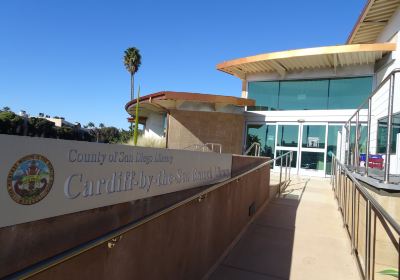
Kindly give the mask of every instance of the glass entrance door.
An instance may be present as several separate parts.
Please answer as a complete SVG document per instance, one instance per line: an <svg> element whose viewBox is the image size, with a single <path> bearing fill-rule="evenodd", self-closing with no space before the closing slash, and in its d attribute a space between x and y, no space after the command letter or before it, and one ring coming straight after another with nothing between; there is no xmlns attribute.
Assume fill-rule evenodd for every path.
<svg viewBox="0 0 400 280"><path fill-rule="evenodd" d="M327 123L303 123L300 125L301 129L301 138L299 150L299 173L302 175L321 176L325 176L326 162L326 153L327 131Z"/></svg>
<svg viewBox="0 0 400 280"><path fill-rule="evenodd" d="M247 137L246 144L248 148L254 142L260 143L261 149L261 155L273 158L284 154L289 151L293 151L292 161L290 165L291 169L291 174L295 174L315 176L325 176L327 170L329 171L330 166L327 166L327 151L331 145L336 144L329 140L332 143L328 143L328 123L315 123L279 122L277 123L251 123L247 124ZM280 169L281 161L277 160L274 165L274 170L277 171ZM285 160L281 164L285 166ZM329 135L333 133L329 130ZM330 136L330 139L334 136Z"/></svg>
<svg viewBox="0 0 400 280"><path fill-rule="evenodd" d="M278 157L288 152L289 151L293 151L293 155L292 160L290 167L293 169L292 174L297 173L298 162L299 136L300 128L298 123L290 123L280 124L278 123L277 127L275 157ZM275 169L279 169L281 164L280 160L275 161ZM281 166L285 166L286 163L283 161Z"/></svg>

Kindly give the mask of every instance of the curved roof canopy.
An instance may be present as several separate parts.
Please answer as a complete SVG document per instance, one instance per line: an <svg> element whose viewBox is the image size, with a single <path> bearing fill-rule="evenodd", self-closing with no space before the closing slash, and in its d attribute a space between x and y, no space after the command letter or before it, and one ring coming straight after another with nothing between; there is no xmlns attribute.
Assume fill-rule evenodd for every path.
<svg viewBox="0 0 400 280"><path fill-rule="evenodd" d="M307 69L334 68L346 66L368 64L374 64L377 60L381 59L383 55L396 49L396 44L392 43L381 43L377 44L359 44L321 47L301 49L277 52L263 54L242 58L232 60L221 63L217 65L217 69L243 79L249 74L260 73L271 73L276 72L283 76L288 72L299 71Z"/></svg>
<svg viewBox="0 0 400 280"><path fill-rule="evenodd" d="M246 106L255 106L255 101L251 99L240 98L231 96L227 96L206 94L184 92L162 91L155 93L140 97L139 102L139 106L140 116L147 117L149 112L166 112L172 109L176 109L184 103L195 103L199 104L203 103L211 104L216 107L231 106L243 107ZM132 115L135 114L136 99L128 102L125 106L126 111Z"/></svg>
<svg viewBox="0 0 400 280"><path fill-rule="evenodd" d="M400 5L400 1L396 0L369 0L366 4L355 25L353 29L348 38L347 43L350 44L371 43L376 42L379 35L387 25L390 19L396 11Z"/></svg>

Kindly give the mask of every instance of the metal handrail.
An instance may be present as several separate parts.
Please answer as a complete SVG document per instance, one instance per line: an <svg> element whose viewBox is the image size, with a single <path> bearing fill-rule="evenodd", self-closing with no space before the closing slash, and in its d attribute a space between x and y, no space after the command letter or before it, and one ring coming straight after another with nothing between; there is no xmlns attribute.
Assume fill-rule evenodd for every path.
<svg viewBox="0 0 400 280"><path fill-rule="evenodd" d="M219 152L221 155L222 151L222 144L218 143L205 143L204 146L209 148L210 145L211 147L211 151L214 152L214 147L215 147L219 148Z"/></svg>
<svg viewBox="0 0 400 280"><path fill-rule="evenodd" d="M204 152L206 151L210 151L206 145L204 144L193 144L189 146L188 146L182 149L185 150L196 151L200 151Z"/></svg>
<svg viewBox="0 0 400 280"><path fill-rule="evenodd" d="M394 97L394 87L396 76L400 71L399 67L390 72L388 76L383 80L361 104L356 110L346 123L345 127L347 130L348 137L347 135L348 154L346 157L346 162L349 166L351 156L350 149L351 151L350 138L350 134L352 119L356 116L356 131L355 148L353 160L354 165L358 167L359 157L359 148L358 150L359 143L358 130L360 123L359 118L360 112L368 102L367 132L366 154L365 169L365 175L368 176L369 158L370 151L371 118L371 113L372 99L377 93L388 81L390 82L388 102L387 140L385 161L384 172L384 182L389 184L390 168L390 156L392 132L393 103Z"/></svg>
<svg viewBox="0 0 400 280"><path fill-rule="evenodd" d="M193 201L202 201L207 194L218 189L223 186L229 183L241 180L241 178L266 166L272 164L280 158L281 164L281 169L280 183L278 191L279 195L281 192L282 180L282 161L285 156L287 164L289 156L291 161L293 152L290 151L274 159L269 160L251 169L224 181L216 184L198 193L170 206L141 220L132 222L92 240L84 243L59 254L37 263L5 277L4 279L26 279L62 263L107 242L113 242L120 239L122 235L159 217L172 211L177 208L185 205ZM289 174L288 183L290 180L290 169ZM285 182L286 180L286 173L285 171Z"/></svg>
<svg viewBox="0 0 400 280"><path fill-rule="evenodd" d="M222 154L222 144L218 143L207 143L203 144L193 144L182 149L187 150L195 151L210 152L215 152L214 149L214 147L218 147L219 149L218 153Z"/></svg>
<svg viewBox="0 0 400 280"><path fill-rule="evenodd" d="M254 156L255 156L259 157L260 155L261 145L257 142L253 142L249 148L245 151L244 155L248 155L253 148L253 147L255 148L254 151L255 149Z"/></svg>
<svg viewBox="0 0 400 280"><path fill-rule="evenodd" d="M330 154L332 156L331 181L331 185L338 203L344 224L350 237L352 251L356 258L358 267L364 279L374 279L375 264L376 230L376 217L380 220L387 235L396 249L400 257L399 249L400 243L400 226L393 218L373 197L366 189L353 175L351 171L347 168L345 164L341 163L331 151ZM366 207L366 225L365 248L364 267L361 262L358 252L358 232L356 233L355 219L357 214L357 223L359 223L359 211L356 210L356 200L357 192L365 199ZM374 221L372 224L372 213L374 213ZM352 183L351 185L346 178L349 178ZM397 237L394 236L392 230L397 234ZM400 262L397 268L400 269ZM351 214L351 226L350 223L350 216ZM356 242L356 234L357 236L357 245ZM374 232L372 235L372 229Z"/></svg>

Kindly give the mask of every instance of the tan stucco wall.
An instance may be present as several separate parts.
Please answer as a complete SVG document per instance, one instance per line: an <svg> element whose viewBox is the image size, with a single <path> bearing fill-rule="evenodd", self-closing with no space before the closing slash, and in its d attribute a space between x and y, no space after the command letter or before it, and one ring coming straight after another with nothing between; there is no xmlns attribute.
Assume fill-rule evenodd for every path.
<svg viewBox="0 0 400 280"><path fill-rule="evenodd" d="M244 130L244 116L239 114L235 114L215 112L203 112L175 110L171 110L169 115L168 136L167 142L168 148L175 149L183 149L194 144L217 143L222 144L222 152L240 154L242 153L242 142Z"/></svg>

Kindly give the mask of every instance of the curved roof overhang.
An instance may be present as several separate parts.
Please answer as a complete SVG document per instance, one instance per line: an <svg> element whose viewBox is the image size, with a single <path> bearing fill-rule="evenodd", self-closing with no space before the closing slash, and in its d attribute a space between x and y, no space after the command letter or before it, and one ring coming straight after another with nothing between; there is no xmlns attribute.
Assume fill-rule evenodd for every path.
<svg viewBox="0 0 400 280"><path fill-rule="evenodd" d="M235 106L239 107L250 106L255 106L255 101L251 99L240 98L231 96L227 96L195 93L185 92L162 91L148 95L139 98L139 115L145 117L152 112L159 112L157 113L167 112L173 109L177 109L182 102L203 103L212 104L216 106ZM128 102L125 106L125 110L133 116L137 99L135 99Z"/></svg>
<svg viewBox="0 0 400 280"><path fill-rule="evenodd" d="M396 44L392 43L379 43L375 44L361 44L345 45L321 47L300 49L269 53L246 57L223 62L215 66L219 70L246 80L246 75L258 73L271 73L275 72L284 77L286 73L311 69L334 68L356 65L373 64L378 60L382 58L384 54L396 50Z"/></svg>
<svg viewBox="0 0 400 280"><path fill-rule="evenodd" d="M374 43L387 25L389 21L399 7L400 5L400 1L396 0L369 0L367 2L347 40L347 44Z"/></svg>

